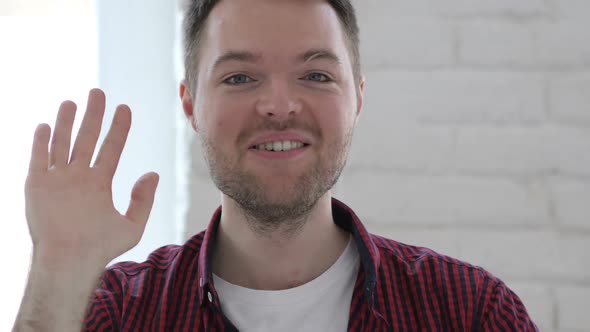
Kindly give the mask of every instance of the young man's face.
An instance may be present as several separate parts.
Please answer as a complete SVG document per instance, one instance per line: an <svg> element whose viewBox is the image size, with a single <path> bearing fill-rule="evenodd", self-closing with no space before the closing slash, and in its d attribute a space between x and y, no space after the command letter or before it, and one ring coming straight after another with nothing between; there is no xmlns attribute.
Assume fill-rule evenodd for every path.
<svg viewBox="0 0 590 332"><path fill-rule="evenodd" d="M361 108L363 82L355 86L350 55L343 30L337 14L326 1L258 0L220 1L210 14L199 50L197 88L191 93L182 92L185 112L193 122L203 142L205 154L213 179L222 192L235 200L256 217L272 220L294 217L312 207L315 202L333 186L344 166L354 126ZM271 147L275 150L283 149L288 151L267 151Z"/></svg>

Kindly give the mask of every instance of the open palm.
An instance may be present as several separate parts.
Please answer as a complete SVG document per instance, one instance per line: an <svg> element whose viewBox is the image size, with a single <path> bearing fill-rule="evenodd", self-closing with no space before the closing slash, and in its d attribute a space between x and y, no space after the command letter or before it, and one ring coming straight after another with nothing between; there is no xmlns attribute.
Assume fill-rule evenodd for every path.
<svg viewBox="0 0 590 332"><path fill-rule="evenodd" d="M48 150L51 128L45 124L39 125L35 132L28 176L25 184L26 216L35 250L40 250L56 259L93 259L108 262L136 245L141 238L152 207L156 188L158 183L158 175L154 173L145 174L136 182L132 190L130 204L125 214L121 214L115 209L112 199L112 181L124 147L131 124L131 111L125 104L117 107L110 129L96 157L94 165L90 165L100 132L105 108L105 95L101 90L95 89L89 92L88 106L70 155L70 141L76 108L74 103L66 101L60 107L50 145Z"/></svg>

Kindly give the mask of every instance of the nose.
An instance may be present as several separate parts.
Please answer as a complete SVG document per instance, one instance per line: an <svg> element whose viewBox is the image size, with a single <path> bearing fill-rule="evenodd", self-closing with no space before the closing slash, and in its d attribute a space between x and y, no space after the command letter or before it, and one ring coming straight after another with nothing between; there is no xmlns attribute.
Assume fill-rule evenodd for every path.
<svg viewBox="0 0 590 332"><path fill-rule="evenodd" d="M258 114L264 117L268 117L278 121L283 121L301 112L302 107L302 103L286 82L281 82L275 81L269 83L267 87L264 88L256 106Z"/></svg>

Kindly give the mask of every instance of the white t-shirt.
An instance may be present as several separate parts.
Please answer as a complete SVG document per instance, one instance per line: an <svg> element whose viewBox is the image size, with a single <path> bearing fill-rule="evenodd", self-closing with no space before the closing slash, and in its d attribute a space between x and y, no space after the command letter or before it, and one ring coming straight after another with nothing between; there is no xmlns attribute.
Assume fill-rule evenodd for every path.
<svg viewBox="0 0 590 332"><path fill-rule="evenodd" d="M219 296L223 312L240 331L324 331L328 332L333 331L343 332L347 330L351 300L360 262L358 251L352 237L347 246L339 258L328 270L313 280L303 285L291 289L272 291L254 290L229 283L213 274L214 284Z"/></svg>

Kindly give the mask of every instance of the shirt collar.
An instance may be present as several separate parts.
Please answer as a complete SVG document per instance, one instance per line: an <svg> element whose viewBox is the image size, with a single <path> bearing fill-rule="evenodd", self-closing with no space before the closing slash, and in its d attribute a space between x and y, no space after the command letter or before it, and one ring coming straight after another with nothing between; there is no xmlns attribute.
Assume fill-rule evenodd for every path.
<svg viewBox="0 0 590 332"><path fill-rule="evenodd" d="M363 269L365 274L363 293L372 311L375 297L375 288L380 262L380 256L379 251L368 232L354 211L342 202L332 197L332 210L334 222L339 226L352 234L359 252ZM211 259L221 215L221 207L219 207L213 215L204 235L199 253L198 262L199 290L199 304L203 305L204 301L211 301L218 305L217 295L212 286L211 279L212 281Z"/></svg>

